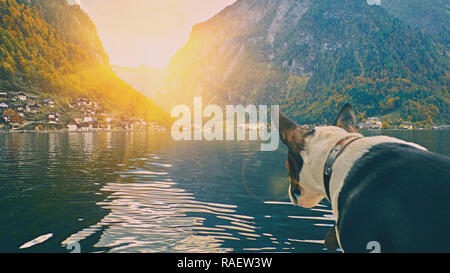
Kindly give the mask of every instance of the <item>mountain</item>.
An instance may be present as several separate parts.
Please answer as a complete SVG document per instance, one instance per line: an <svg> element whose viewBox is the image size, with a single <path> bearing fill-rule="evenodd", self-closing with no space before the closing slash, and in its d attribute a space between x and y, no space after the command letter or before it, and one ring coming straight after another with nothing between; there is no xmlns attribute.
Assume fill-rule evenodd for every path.
<svg viewBox="0 0 450 273"><path fill-rule="evenodd" d="M78 1L66 1L69 5L65 4L63 0L19 0L22 2L30 4L38 10L40 15L69 43L75 44L84 50L89 55L95 59L98 63L105 64L109 64L109 59L99 38L96 27L87 14L81 9Z"/></svg>
<svg viewBox="0 0 450 273"><path fill-rule="evenodd" d="M450 50L450 2L446 0L384 0L381 3L388 13L398 18L402 21L415 28L419 29L425 33L429 34L437 41L448 50Z"/></svg>
<svg viewBox="0 0 450 273"><path fill-rule="evenodd" d="M448 76L448 58L439 53L439 48L431 38L388 14L382 6L370 6L363 0L239 0L209 20L194 26L188 43L174 55L167 69L168 77L161 90L153 98L168 111L176 104L192 104L194 96L203 96L204 103L227 104L280 104L283 110L302 123L331 123L339 106L345 102L353 103L363 118L377 115L388 121L407 120L423 124L446 123L450 121L450 98L447 88Z"/></svg>
<svg viewBox="0 0 450 273"><path fill-rule="evenodd" d="M86 97L94 99L106 110L124 118L144 118L148 120L168 121L168 116L157 106L118 77L109 64L108 58L98 37L95 26L79 5L69 5L66 0L0 0L0 91L13 91L22 90L26 92L53 98L58 105L67 106L69 102L81 97Z"/></svg>

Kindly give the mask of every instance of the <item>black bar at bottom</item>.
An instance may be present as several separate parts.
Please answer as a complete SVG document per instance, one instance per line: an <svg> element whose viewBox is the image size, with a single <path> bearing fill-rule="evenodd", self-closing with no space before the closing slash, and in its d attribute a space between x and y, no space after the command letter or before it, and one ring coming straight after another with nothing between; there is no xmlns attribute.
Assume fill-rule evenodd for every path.
<svg viewBox="0 0 450 273"><path fill-rule="evenodd" d="M244 253L202 254L180 253L178 254L0 254L0 261L5 268L11 264L14 269L22 269L45 270L54 267L65 270L69 269L75 272L108 272L107 268L128 268L127 272L167 272L263 272L299 272L313 270L333 270L353 268L363 270L379 268L386 269L392 264L401 265L415 265L424 262L429 263L431 259L435 265L437 261L446 262L450 258L448 254L433 255L429 254L307 254L257 253L252 254Z"/></svg>

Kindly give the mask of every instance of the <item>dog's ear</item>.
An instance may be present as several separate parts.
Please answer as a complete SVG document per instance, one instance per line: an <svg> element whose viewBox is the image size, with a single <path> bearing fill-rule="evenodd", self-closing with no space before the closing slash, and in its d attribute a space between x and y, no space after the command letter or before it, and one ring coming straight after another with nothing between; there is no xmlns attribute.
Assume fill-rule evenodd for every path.
<svg viewBox="0 0 450 273"><path fill-rule="evenodd" d="M344 129L351 133L355 133L358 132L357 125L356 115L351 104L347 103L343 107L340 111L333 125Z"/></svg>
<svg viewBox="0 0 450 273"><path fill-rule="evenodd" d="M304 135L306 132L306 130L301 129L295 122L291 120L281 112L279 114L279 132L281 141L288 147L290 151L298 153L303 149L304 145Z"/></svg>

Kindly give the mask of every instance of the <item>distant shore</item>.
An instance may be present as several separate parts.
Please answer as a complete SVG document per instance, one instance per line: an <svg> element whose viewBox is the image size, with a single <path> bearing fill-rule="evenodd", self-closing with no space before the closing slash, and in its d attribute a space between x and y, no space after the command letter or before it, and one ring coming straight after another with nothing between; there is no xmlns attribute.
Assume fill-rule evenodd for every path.
<svg viewBox="0 0 450 273"><path fill-rule="evenodd" d="M56 130L9 130L1 131L0 129L0 134L15 133L84 133L107 132L136 132L159 133L166 133L171 131L166 129L165 130L161 129L140 130L128 129L113 129L111 130L103 129L83 130L71 131L67 129L60 129ZM449 129L439 129L425 128L423 129L361 129L362 132L369 131L373 132L382 131L450 131Z"/></svg>
<svg viewBox="0 0 450 273"><path fill-rule="evenodd" d="M3 134L12 133L86 133L107 132L136 132L161 133L170 132L167 130L136 130L128 129L130 130L122 129L114 129L110 130L100 129L87 130L83 131L82 130L76 131L70 131L67 129L61 129L57 130L14 130L0 131L0 135L2 132Z"/></svg>

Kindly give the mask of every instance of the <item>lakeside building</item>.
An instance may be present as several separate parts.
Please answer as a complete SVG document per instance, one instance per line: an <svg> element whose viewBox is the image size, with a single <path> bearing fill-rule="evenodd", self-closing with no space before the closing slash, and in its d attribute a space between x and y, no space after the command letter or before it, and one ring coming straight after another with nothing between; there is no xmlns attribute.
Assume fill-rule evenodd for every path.
<svg viewBox="0 0 450 273"><path fill-rule="evenodd" d="M432 127L432 130L450 130L450 125L444 125L440 126L436 126Z"/></svg>
<svg viewBox="0 0 450 273"><path fill-rule="evenodd" d="M413 125L411 123L407 122L403 122L399 125L399 129L407 130L411 130L413 129Z"/></svg>
<svg viewBox="0 0 450 273"><path fill-rule="evenodd" d="M28 124L27 128L34 124L40 130L45 130L49 128L53 130L56 128L65 129L72 132L77 131L106 130L148 130L162 129L159 125L152 126L143 119L122 119L118 117L113 113L105 111L103 107L99 106L95 100L87 98L81 98L71 102L68 106L72 109L68 111L63 105L56 105L55 100L51 98L44 99L41 97L32 96L21 91L16 93L6 92L0 92L0 121L2 130L15 129L20 129ZM63 111L62 114L57 111Z"/></svg>
<svg viewBox="0 0 450 273"><path fill-rule="evenodd" d="M68 130L68 131L73 132L78 130L78 124L74 121L76 120L72 120L67 124Z"/></svg>
<svg viewBox="0 0 450 273"><path fill-rule="evenodd" d="M93 122L93 117L89 115L88 116L84 116L83 121L84 123L88 123Z"/></svg>
<svg viewBox="0 0 450 273"><path fill-rule="evenodd" d="M359 123L357 125L359 129L363 129L380 130L382 127L382 123L379 117L369 117L365 122Z"/></svg>

